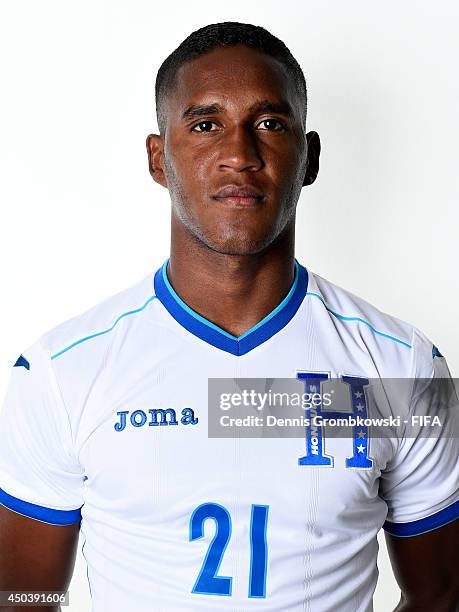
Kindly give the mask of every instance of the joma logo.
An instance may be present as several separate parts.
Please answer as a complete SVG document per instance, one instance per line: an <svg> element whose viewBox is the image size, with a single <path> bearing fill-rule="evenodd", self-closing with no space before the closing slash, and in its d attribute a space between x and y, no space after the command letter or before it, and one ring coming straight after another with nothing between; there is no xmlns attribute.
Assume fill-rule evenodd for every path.
<svg viewBox="0 0 459 612"><path fill-rule="evenodd" d="M126 411L120 411L116 413L120 420L114 424L115 431L119 432L124 430L129 425L136 428L146 426L144 425L153 426L190 425L194 425L198 423L198 417L195 417L193 409L189 408L181 409L180 416L177 420L177 411L169 407L169 409L150 409L147 411L142 410Z"/></svg>

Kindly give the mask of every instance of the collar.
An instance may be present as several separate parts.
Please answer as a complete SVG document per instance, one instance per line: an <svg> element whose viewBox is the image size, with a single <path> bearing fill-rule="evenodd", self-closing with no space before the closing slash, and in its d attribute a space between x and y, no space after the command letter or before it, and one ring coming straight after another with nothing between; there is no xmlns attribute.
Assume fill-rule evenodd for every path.
<svg viewBox="0 0 459 612"><path fill-rule="evenodd" d="M169 257L156 272L154 276L154 287L156 296L174 319L183 327L191 333L207 343L222 350L237 356L242 356L271 338L288 324L299 308L306 294L308 285L308 272L295 258L295 276L291 287L285 298L273 310L254 326L239 336L235 336L216 325L193 310L182 300L172 287L167 276Z"/></svg>

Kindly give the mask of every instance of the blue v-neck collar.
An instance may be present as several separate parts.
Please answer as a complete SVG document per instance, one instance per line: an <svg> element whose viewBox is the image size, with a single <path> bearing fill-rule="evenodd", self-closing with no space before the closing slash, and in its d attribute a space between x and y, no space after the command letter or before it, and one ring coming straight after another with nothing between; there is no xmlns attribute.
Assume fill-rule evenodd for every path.
<svg viewBox="0 0 459 612"><path fill-rule="evenodd" d="M167 266L169 258L164 263L156 272L154 278L154 287L156 296L174 319L182 326L196 336L213 346L237 356L242 356L269 339L286 326L296 313L306 294L308 283L308 272L295 258L295 277L289 292L279 305L254 326L238 337L234 336L205 318L192 309L180 298L171 285L167 276Z"/></svg>

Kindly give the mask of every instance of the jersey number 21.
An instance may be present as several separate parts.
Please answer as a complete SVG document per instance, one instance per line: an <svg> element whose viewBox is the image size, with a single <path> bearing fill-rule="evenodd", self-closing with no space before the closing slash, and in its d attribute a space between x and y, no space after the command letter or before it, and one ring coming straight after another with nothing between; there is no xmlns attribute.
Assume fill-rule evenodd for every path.
<svg viewBox="0 0 459 612"><path fill-rule="evenodd" d="M203 537L204 533L204 523L211 518L215 523L215 533L192 591L200 594L230 596L232 592L232 577L221 576L217 575L226 548L231 536L231 516L225 507L215 503L205 503L196 508L190 519L190 542ZM266 532L269 506L263 505L252 505L251 511L250 534L250 568L248 598L266 598L267 549Z"/></svg>

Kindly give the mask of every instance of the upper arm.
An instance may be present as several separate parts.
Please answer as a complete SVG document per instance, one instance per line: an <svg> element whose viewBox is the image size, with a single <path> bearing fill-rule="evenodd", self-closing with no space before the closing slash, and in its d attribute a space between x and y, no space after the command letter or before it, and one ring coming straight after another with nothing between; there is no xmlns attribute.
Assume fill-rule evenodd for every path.
<svg viewBox="0 0 459 612"><path fill-rule="evenodd" d="M66 591L69 584L73 570L79 531L79 522L68 525L53 525L23 516L0 505L0 591Z"/></svg>
<svg viewBox="0 0 459 612"><path fill-rule="evenodd" d="M459 565L459 519L451 523L422 535L410 537L397 537L386 533L386 541L394 574L402 592L402 600L407 609L412 606L419 610L455 611L459 603L459 583L457 572Z"/></svg>
<svg viewBox="0 0 459 612"><path fill-rule="evenodd" d="M0 590L66 590L72 573L83 502L84 473L76 457L69 415L61 397L49 356L38 343L27 351L12 372L6 398L0 416Z"/></svg>
<svg viewBox="0 0 459 612"><path fill-rule="evenodd" d="M381 475L380 494L388 506L387 518L384 526L388 548L395 575L402 592L402 602L397 610L439 611L454 611L458 602L459 582L457 578L457 569L459 563L459 429L458 400L445 359L429 346L420 356L425 365L417 370L408 422L413 414L440 416L441 427L430 429L428 425L423 428L407 430L394 456ZM430 379L424 372L430 370Z"/></svg>

